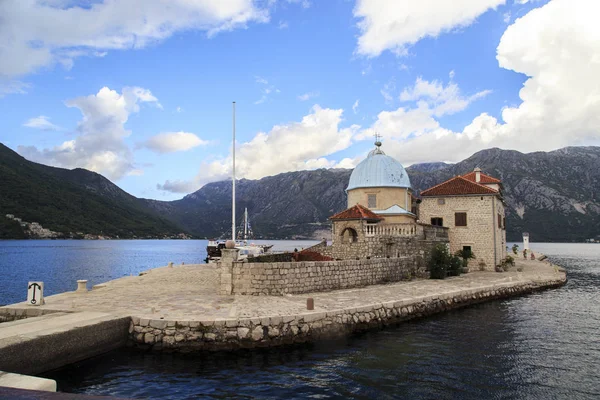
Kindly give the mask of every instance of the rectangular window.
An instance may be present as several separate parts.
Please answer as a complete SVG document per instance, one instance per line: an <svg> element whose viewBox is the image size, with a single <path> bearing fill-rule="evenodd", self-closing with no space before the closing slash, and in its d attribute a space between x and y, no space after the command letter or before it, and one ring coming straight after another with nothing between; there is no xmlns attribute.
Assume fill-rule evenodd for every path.
<svg viewBox="0 0 600 400"><path fill-rule="evenodd" d="M503 217L503 228L506 229L506 219L507 218Z"/></svg>
<svg viewBox="0 0 600 400"><path fill-rule="evenodd" d="M459 212L455 213L455 226L467 226L467 213L463 212Z"/></svg>
<svg viewBox="0 0 600 400"><path fill-rule="evenodd" d="M502 217L499 213L498 215L498 228L501 229L502 227Z"/></svg>
<svg viewBox="0 0 600 400"><path fill-rule="evenodd" d="M463 246L463 254L469 258L469 257L472 253L472 249L471 246Z"/></svg>
<svg viewBox="0 0 600 400"><path fill-rule="evenodd" d="M431 225L438 226L443 226L443 218L431 218Z"/></svg>
<svg viewBox="0 0 600 400"><path fill-rule="evenodd" d="M437 200L437 204L439 205L443 205L445 204L445 200L444 198L440 198Z"/></svg>
<svg viewBox="0 0 600 400"><path fill-rule="evenodd" d="M368 208L376 208L377 206L376 198L376 194L368 194Z"/></svg>

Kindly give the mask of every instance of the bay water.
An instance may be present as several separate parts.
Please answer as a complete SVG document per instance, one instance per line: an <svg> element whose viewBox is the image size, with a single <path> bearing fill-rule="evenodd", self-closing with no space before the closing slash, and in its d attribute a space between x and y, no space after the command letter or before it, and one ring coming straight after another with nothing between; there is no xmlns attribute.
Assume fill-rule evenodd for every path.
<svg viewBox="0 0 600 400"><path fill-rule="evenodd" d="M533 243L533 250L547 254L553 262L567 269L569 282L561 288L506 300L491 302L335 341L263 350L192 354L164 354L123 349L68 366L44 375L57 380L60 391L134 398L178 399L189 398L267 398L462 399L600 399L600 244L549 244ZM0 305L24 300L27 280L45 280L48 294L73 290L77 279L88 279L94 284L169 263L199 263L205 258L206 241L0 241ZM305 247L315 242L282 242L275 245L281 250Z"/></svg>

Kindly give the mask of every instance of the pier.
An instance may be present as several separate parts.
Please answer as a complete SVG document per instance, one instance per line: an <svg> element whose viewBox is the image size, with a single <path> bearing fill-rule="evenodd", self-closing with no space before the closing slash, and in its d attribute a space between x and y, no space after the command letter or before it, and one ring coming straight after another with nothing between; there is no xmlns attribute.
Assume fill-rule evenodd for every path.
<svg viewBox="0 0 600 400"><path fill-rule="evenodd" d="M9 322L0 323L0 371L36 374L129 344L149 349L166 351L227 350L242 348L267 347L332 338L367 329L378 329L392 324L486 301L520 295L563 285L567 280L565 271L545 261L520 259L510 271L501 273L486 271L473 272L443 280L423 279L335 291L276 296L219 295L219 267L215 265L190 265L152 269L134 277L125 277L94 286L90 291L74 291L47 297L45 305L34 307L23 302L0 308L0 318ZM307 310L307 299L313 299L314 310Z"/></svg>

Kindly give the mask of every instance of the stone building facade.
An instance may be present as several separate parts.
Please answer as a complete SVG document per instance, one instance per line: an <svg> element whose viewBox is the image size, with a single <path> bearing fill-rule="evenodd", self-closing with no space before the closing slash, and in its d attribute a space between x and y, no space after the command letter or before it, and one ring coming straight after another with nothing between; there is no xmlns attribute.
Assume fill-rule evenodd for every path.
<svg viewBox="0 0 600 400"><path fill-rule="evenodd" d="M453 254L458 250L469 250L477 257L468 263L471 270L478 269L482 266L487 270L493 270L506 256L506 240L505 209L501 191L501 182L497 179L484 174L477 168L468 175L455 177L441 184L421 192L422 200L419 207L419 217L421 221L448 228L450 250Z"/></svg>

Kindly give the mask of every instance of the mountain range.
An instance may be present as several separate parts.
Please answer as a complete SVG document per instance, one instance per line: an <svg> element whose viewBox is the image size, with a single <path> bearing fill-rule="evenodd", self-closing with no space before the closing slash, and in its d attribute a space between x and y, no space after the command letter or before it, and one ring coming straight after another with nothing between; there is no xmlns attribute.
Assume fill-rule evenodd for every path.
<svg viewBox="0 0 600 400"><path fill-rule="evenodd" d="M210 183L179 200L167 201L141 199L130 195L99 174L82 169L69 170L45 166L28 161L0 143L0 238L37 237L30 225L24 226L22 221L36 222L59 237L94 237L100 235L123 238L176 237L225 237L231 233L231 181ZM522 231L528 231L533 241L579 241L600 236L600 147L569 147L550 152L523 153L495 148L483 150L456 164L438 162L411 165L407 169L413 188L417 193L454 176L472 171L478 166L487 174L501 179L507 210L507 238L511 241L520 240ZM321 169L310 171L289 172L256 180L241 179L236 186L236 211L240 216L247 207L256 237L286 239L327 237L330 233L328 216L347 208L345 191L352 170L342 169ZM19 218L22 222L6 218L6 214Z"/></svg>

